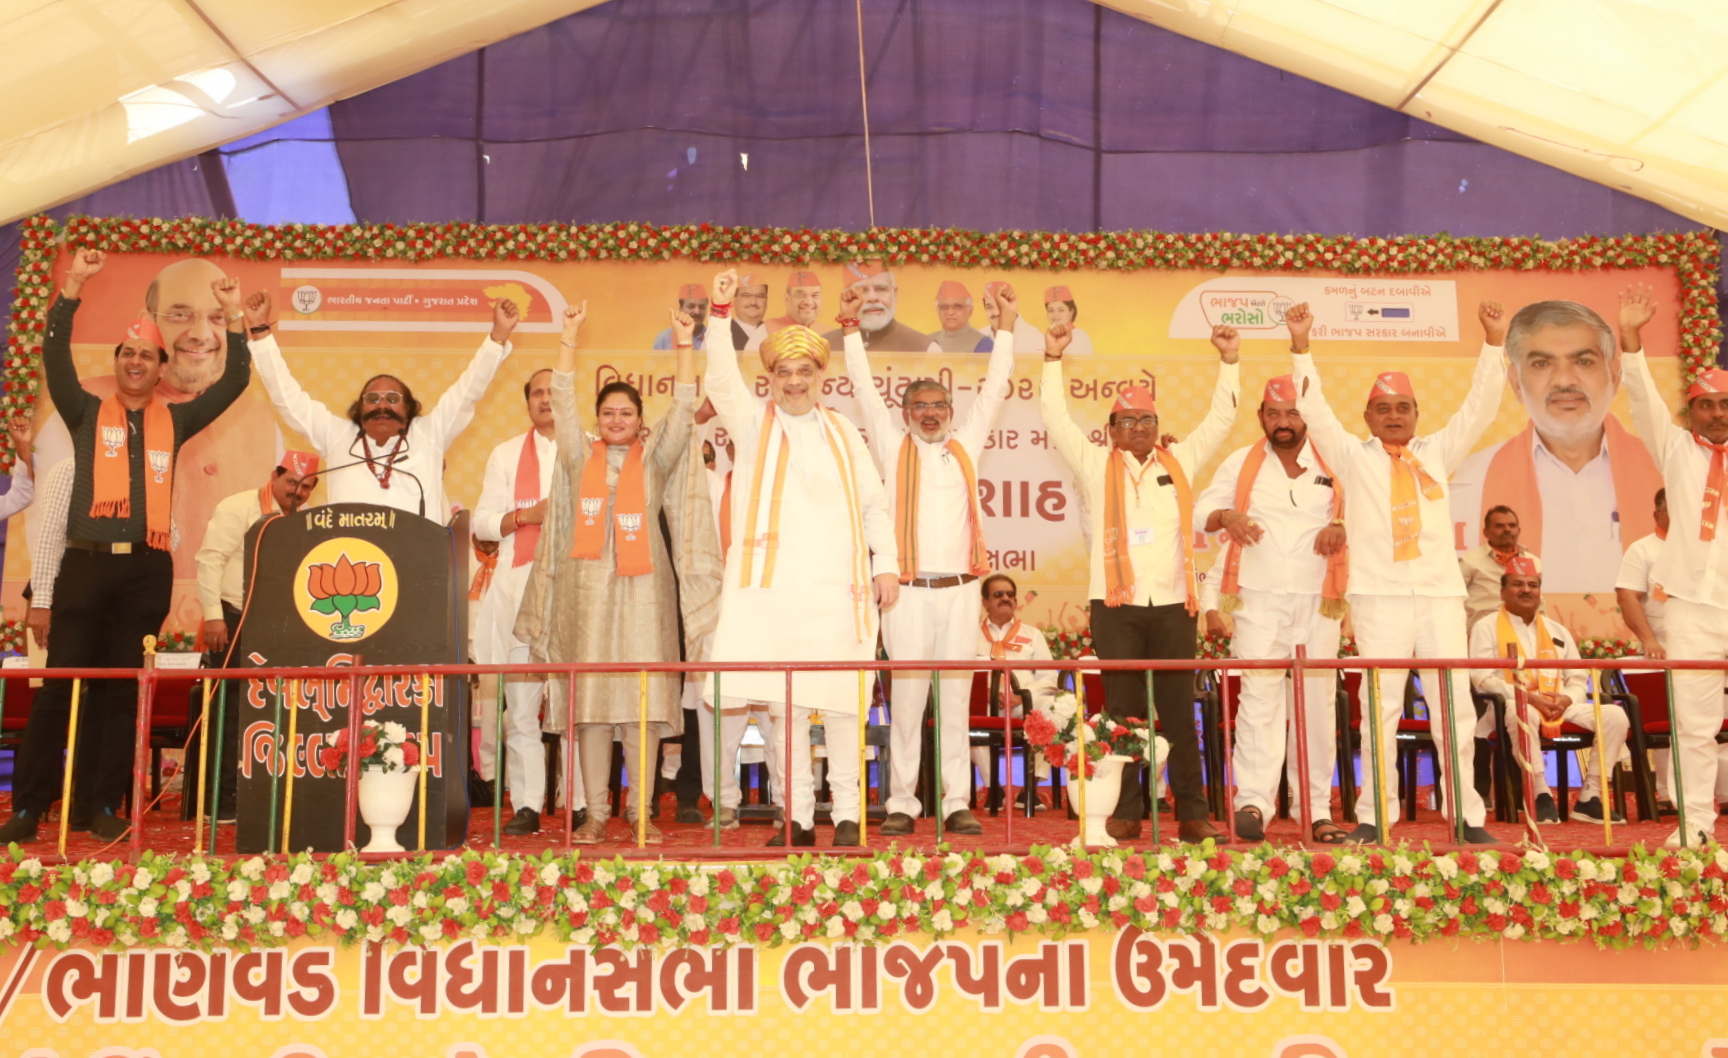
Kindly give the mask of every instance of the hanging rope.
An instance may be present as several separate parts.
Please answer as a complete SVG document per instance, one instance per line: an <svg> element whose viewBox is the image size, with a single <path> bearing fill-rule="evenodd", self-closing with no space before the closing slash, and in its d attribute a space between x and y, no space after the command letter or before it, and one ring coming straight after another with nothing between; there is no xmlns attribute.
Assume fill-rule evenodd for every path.
<svg viewBox="0 0 1728 1058"><path fill-rule="evenodd" d="M1540 750L1540 727L1528 719L1530 710L1521 688L1514 687L1509 729L1513 758L1525 774L1526 808L1525 813L1526 835L1522 844L1541 851L1547 851L1536 816L1534 801L1534 779L1539 767L1545 767ZM1533 744L1538 748L1533 761L1526 748Z"/></svg>
<svg viewBox="0 0 1728 1058"><path fill-rule="evenodd" d="M876 218L874 206L873 169L871 154L870 123L868 113L868 100L862 5L862 0L855 0L855 5L858 34L858 50L866 171L866 180L869 222L872 229L876 228Z"/></svg>

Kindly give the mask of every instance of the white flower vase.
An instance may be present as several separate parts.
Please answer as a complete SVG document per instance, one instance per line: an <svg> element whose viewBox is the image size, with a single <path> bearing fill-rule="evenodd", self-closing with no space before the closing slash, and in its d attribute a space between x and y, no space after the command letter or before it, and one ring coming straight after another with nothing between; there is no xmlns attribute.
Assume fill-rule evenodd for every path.
<svg viewBox="0 0 1728 1058"><path fill-rule="evenodd" d="M388 772L373 768L364 768L361 773L358 789L359 814L370 829L370 840L361 852L400 852L406 850L396 839L396 831L406 820L413 806L417 785L418 772L414 769Z"/></svg>
<svg viewBox="0 0 1728 1058"><path fill-rule="evenodd" d="M1106 824L1115 809L1119 798L1124 765L1135 758L1111 754L1093 763L1093 776L1088 779L1073 778L1075 783L1084 783L1085 816L1082 822L1084 842L1087 847L1115 847L1118 843L1107 833ZM1077 790L1074 795L1074 803L1078 804L1080 795ZM1076 845L1082 840L1077 836Z"/></svg>

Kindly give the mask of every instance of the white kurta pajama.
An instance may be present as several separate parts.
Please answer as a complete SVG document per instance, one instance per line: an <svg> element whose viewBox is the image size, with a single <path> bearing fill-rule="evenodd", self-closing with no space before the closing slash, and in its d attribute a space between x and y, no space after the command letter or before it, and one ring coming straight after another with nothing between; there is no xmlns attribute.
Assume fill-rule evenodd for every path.
<svg viewBox="0 0 1728 1058"><path fill-rule="evenodd" d="M756 540L746 540L753 474L769 405L754 394L740 371L729 328L714 327L706 367L705 390L736 448L730 532L720 612L711 652L714 661L856 661L864 671L874 660L879 621L872 593L874 575L898 575L897 552L888 501L861 435L851 423L820 408L799 416L776 409L773 423L789 456L776 538L771 542L769 526L759 517ZM822 711L835 822L859 819L859 711L868 698L861 691L858 671L794 672L791 697L792 760L778 764L792 784L790 812L799 827L813 826L814 804L809 728L812 712ZM788 674L768 671L723 673L721 709L745 709L750 701L767 702L777 722L768 743L771 755L784 753ZM852 481L844 483L828 429L832 428L850 466ZM773 582L763 586L761 573L772 550ZM772 490L773 466L763 472L762 492ZM743 584L746 553L754 572L751 585ZM860 584L854 571L861 559L866 564ZM852 494L857 499L857 522L852 524ZM858 555L853 548L867 548L873 555ZM702 692L712 702L712 686Z"/></svg>
<svg viewBox="0 0 1728 1058"><path fill-rule="evenodd" d="M966 660L974 657L981 600L971 568L971 497L961 466L947 446L949 438L959 443L975 469L980 466L990 431L1006 399L1014 362L1014 336L997 330L984 381L964 416L954 421L948 437L933 444L910 432L901 414L889 409L876 387L862 338L856 333L845 338L846 365L889 497L899 495L899 457L904 440L910 435L919 463L918 579L966 576L966 582L937 589L902 583L899 603L883 617L883 640L892 660ZM933 672L896 672L892 680L891 778L887 811L917 817L921 808L916 792L921 760L923 718ZM938 679L942 746L940 810L943 818L969 807L969 715L972 672L946 671Z"/></svg>
<svg viewBox="0 0 1728 1058"><path fill-rule="evenodd" d="M1300 412L1307 425L1309 439L1343 481L1346 493L1346 529L1351 551L1349 600L1358 649L1363 657L1461 658L1468 655L1464 584L1454 549L1447 480L1495 417L1504 387L1504 353L1500 347L1483 345L1464 404L1438 432L1413 438L1406 448L1441 486L1441 497L1433 500L1416 490L1420 518L1419 557L1404 561L1395 560L1392 527L1392 458L1375 438L1360 439L1347 431L1327 405L1311 354L1292 355ZM1464 822L1480 827L1485 820L1485 806L1472 781L1475 716L1464 673L1449 672ZM1399 808L1395 742L1408 670L1381 670L1379 683L1382 773L1391 824L1397 821ZM1426 694L1430 723L1443 767L1450 767L1438 671L1424 668L1419 674ZM1378 826L1370 760L1357 805L1357 820Z"/></svg>
<svg viewBox="0 0 1728 1058"><path fill-rule="evenodd" d="M1670 522L1668 535L1650 575L1668 596L1663 608L1664 648L1670 658L1703 661L1728 661L1728 527L1719 513L1717 534L1709 541L1700 539L1703 499L1712 455L1690 432L1675 425L1660 398L1643 352L1622 354L1623 373L1635 429L1659 467L1664 481ZM1718 813L1714 798L1718 769L1716 736L1722 725L1724 675L1722 671L1694 670L1673 672L1675 733L1680 749L1682 795L1688 829L1712 835Z"/></svg>
<svg viewBox="0 0 1728 1058"><path fill-rule="evenodd" d="M525 440L532 438L540 470L535 495L542 500L549 495L557 457L556 442L533 430L500 443L489 456L484 474L482 492L471 524L476 539L500 543L493 579L474 616L473 657L478 664L528 663L530 656L529 646L516 638L513 631L523 594L534 567L531 554L520 566L516 563L519 534L502 535L502 523L507 514L531 503L517 500L517 474ZM508 783L513 807L544 811L545 767L540 717L546 679L535 676L517 676L505 681L505 744ZM496 726L490 708L480 715L480 775L489 780L494 777ZM482 676L482 693L478 698L495 706L496 679ZM579 766L571 788L582 789Z"/></svg>
<svg viewBox="0 0 1728 1058"><path fill-rule="evenodd" d="M453 385L409 423L393 461L390 456L394 442L368 445L360 426L307 395L290 372L273 334L252 340L253 367L286 424L307 438L326 466L343 468L321 472L328 503L368 503L420 514L447 526L452 513L443 486L443 469L446 452L473 418L474 408L512 347L484 339L467 368ZM371 456L373 465L345 466ZM392 466L387 486L380 476Z"/></svg>
<svg viewBox="0 0 1728 1058"><path fill-rule="evenodd" d="M1017 632L1012 624L1000 627L985 618L976 632L976 657L981 660L992 659L992 640L1002 642L1006 661L1054 661L1044 633L1032 624L1020 622ZM1034 711L1051 715L1058 689L1058 669L1014 670L1010 673L1013 688L1030 691ZM987 777L989 765L989 748L980 746L971 750L972 763ZM1028 757L1033 763L1034 778L1043 778L1049 775L1049 764L1043 755L1028 751ZM1025 713L1021 697L1016 693L1010 697L1012 717L1024 720ZM1012 770L1011 758L1008 762L1010 774Z"/></svg>
<svg viewBox="0 0 1728 1058"><path fill-rule="evenodd" d="M1238 572L1240 606L1233 613L1232 655L1240 659L1290 659L1301 645L1310 658L1331 659L1337 657L1341 620L1320 614L1328 560L1314 552L1315 537L1331 523L1334 492L1310 444L1305 443L1297 458L1302 473L1292 479L1270 445L1252 488L1247 514L1265 532L1258 542L1243 549ZM1288 755L1293 791L1298 787L1293 684L1282 671L1252 670L1243 673L1234 747L1237 811L1253 805L1268 820L1275 809L1280 767ZM1304 678L1309 794L1313 820L1329 819L1335 759L1335 671L1323 670ZM1238 483L1252 445L1228 455L1194 506L1194 530L1203 533L1211 512L1233 509ZM1215 567L1207 587L1222 576L1222 567Z"/></svg>

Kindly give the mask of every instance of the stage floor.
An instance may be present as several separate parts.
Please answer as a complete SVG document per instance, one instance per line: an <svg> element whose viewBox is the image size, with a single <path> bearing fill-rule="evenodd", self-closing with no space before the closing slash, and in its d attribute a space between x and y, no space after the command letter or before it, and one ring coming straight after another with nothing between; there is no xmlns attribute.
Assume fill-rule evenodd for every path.
<svg viewBox="0 0 1728 1058"><path fill-rule="evenodd" d="M676 803L670 794L662 798L660 827L665 843L638 852L633 831L621 818L611 820L606 843L575 847L587 855L645 855L684 859L733 859L784 855L786 850L765 848L775 830L765 821L722 832L720 848L715 847L710 826L672 823ZM1078 826L1062 811L1042 808L1032 820L1016 814L1011 829L1006 814L993 817L982 811L976 813L985 830L981 837L944 836L951 848L1007 851L1074 841ZM1574 822L1543 827L1541 832L1550 849L1624 850L1638 844L1654 846L1665 840L1676 824L1670 816L1659 823L1638 821L1613 827L1613 844L1605 846L1601 825ZM192 823L180 820L178 796L170 792L147 818L147 846L158 852L189 852L193 847ZM1393 829L1392 842L1450 847L1450 830L1438 812L1423 811L1414 823L1398 823ZM562 814L547 815L540 834L522 837L503 836L499 847L512 852L537 854L563 845ZM872 826L867 836L871 848L933 849L936 845L933 821L920 818L913 835L884 841ZM127 841L109 845L84 832L69 834L67 854L71 860L126 855ZM471 817L467 847L482 850L493 847L493 818L491 810L476 810ZM1280 819L1268 823L1266 840L1276 845L1308 844L1296 820ZM23 847L28 854L49 855L54 853L59 819L55 811L41 832L44 839ZM1487 828L1505 845L1516 846L1524 836L1523 826L1490 821ZM1177 846L1175 821L1167 806L1160 816L1161 845ZM215 852L233 855L234 827L219 826ZM828 849L833 827L819 824L816 829L817 849ZM1152 846L1149 823L1140 839L1122 844L1135 847ZM0 806L10 815L10 794L0 794ZM507 821L512 813L507 802L503 817Z"/></svg>

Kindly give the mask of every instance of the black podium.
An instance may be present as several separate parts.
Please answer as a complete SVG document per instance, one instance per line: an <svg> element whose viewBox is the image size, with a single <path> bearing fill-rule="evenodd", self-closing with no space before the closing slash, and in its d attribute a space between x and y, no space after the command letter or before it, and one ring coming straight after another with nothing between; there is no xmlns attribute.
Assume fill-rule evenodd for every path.
<svg viewBox="0 0 1728 1058"><path fill-rule="evenodd" d="M244 540L250 601L232 664L241 667L373 665L463 663L467 643L468 515L463 512L447 527L409 512L363 504L334 504L260 521ZM348 726L351 681L347 678L290 680L259 678L229 688L239 692L240 760L236 849L243 854L283 850L283 819L287 818L291 851L341 851L345 779L323 768L318 755ZM447 850L464 844L467 829L468 681L456 676L430 679L426 848ZM420 674L355 680L364 719L401 723L418 741L428 683ZM397 839L408 850L418 847L418 809L398 828ZM291 816L284 765L291 758L294 768ZM365 822L357 819L356 844L364 847L370 836Z"/></svg>

